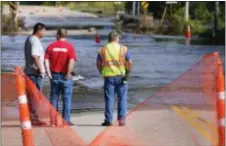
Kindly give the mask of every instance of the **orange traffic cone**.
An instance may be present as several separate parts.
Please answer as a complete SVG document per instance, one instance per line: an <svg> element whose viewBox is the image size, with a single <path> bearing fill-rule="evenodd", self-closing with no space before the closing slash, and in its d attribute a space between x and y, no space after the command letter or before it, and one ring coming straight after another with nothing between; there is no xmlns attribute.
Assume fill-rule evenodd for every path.
<svg viewBox="0 0 226 146"><path fill-rule="evenodd" d="M224 76L223 72L222 63L220 58L218 55L217 66L218 69L216 83L217 99L216 105L217 109L217 113L218 127L218 146L225 146L225 109L224 104L225 100L225 96L224 87L225 89L224 82Z"/></svg>
<svg viewBox="0 0 226 146"><path fill-rule="evenodd" d="M22 138L23 146L34 146L32 130L31 122L30 119L28 106L26 92L25 83L22 72L23 72L21 67L16 67L16 82L18 94L19 104L20 120L22 132Z"/></svg>

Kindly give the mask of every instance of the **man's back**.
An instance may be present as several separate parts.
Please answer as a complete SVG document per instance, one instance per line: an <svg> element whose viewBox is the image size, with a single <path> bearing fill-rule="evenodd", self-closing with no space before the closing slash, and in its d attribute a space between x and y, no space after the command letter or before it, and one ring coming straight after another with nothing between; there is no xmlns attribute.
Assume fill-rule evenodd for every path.
<svg viewBox="0 0 226 146"><path fill-rule="evenodd" d="M72 45L67 42L66 40L67 32L65 29L59 28L56 35L57 41L56 41L49 45L46 51L45 56L45 65L47 70L47 74L50 79L51 84L50 101L50 102L57 110L58 106L58 102L60 94L62 95L63 105L63 110L62 115L66 123L70 125L73 125L70 120L71 106L71 101L73 89L73 82L71 78L71 74L74 69L74 67L76 59L75 50ZM51 125L56 126L57 124L57 115L53 114L56 112L51 112L51 116L50 121L51 121Z"/></svg>
<svg viewBox="0 0 226 146"><path fill-rule="evenodd" d="M100 48L98 58L99 62L100 60L102 65L102 70L101 72L102 76L113 76L122 75L122 77L125 73L126 66L125 61L128 61L130 58L130 56L127 51L127 47L124 46L118 43L112 42L107 44L102 48Z"/></svg>
<svg viewBox="0 0 226 146"><path fill-rule="evenodd" d="M104 82L104 86L105 108L105 117L104 122L100 125L104 126L108 126L112 125L113 117L113 111L115 95L115 92L117 92L118 98L118 116L119 126L124 126L125 124L127 108L127 94L128 88L126 80L127 77L131 68L131 66L127 66L127 64L130 64L131 60L130 56L127 50L127 47L124 46L119 44L119 39L120 35L115 31L113 31L108 34L108 39L109 43L102 48L99 49L99 51L96 64L98 69L105 81Z"/></svg>
<svg viewBox="0 0 226 146"><path fill-rule="evenodd" d="M68 65L70 59L76 59L75 51L72 45L66 41L58 40L49 45L46 52L46 56L44 56L50 60L51 71L56 72L67 73Z"/></svg>
<svg viewBox="0 0 226 146"><path fill-rule="evenodd" d="M106 55L107 58L111 58L111 56L113 53L115 58L114 59L118 60L120 53L121 50L119 49L122 49L123 46L119 45L121 44L115 43L109 43L105 45L104 48L105 49L109 49L107 50L108 52Z"/></svg>

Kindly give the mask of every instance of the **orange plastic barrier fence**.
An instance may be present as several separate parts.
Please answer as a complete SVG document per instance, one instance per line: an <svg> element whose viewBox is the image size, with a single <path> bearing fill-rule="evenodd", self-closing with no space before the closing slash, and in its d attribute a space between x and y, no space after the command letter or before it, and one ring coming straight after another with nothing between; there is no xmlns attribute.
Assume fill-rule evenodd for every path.
<svg viewBox="0 0 226 146"><path fill-rule="evenodd" d="M18 67L15 73L1 73L2 84L1 88L2 104L1 108L2 116L2 142L3 146L15 145L18 146L22 145L26 145L45 146L121 146L201 146L224 146L225 131L224 84L224 78L222 64L218 53L211 53L204 56L198 63L194 64L191 68L169 84L165 86L148 98L147 98L128 113L126 126L123 127L115 126L108 127L99 134L90 144L86 144L76 133L76 131L67 125L61 126L65 122L58 112L50 104L48 99L42 94L22 71ZM33 101L33 105L35 106L38 117L45 125L32 125L28 124L30 119L27 112L27 106L22 107L22 104L26 103L26 94L28 99ZM58 127L50 127L50 111L57 113ZM28 137L25 141L24 131L30 131ZM22 131L23 135L21 135L21 123L22 125ZM29 135L33 135L32 139ZM26 87L26 93L24 91Z"/></svg>
<svg viewBox="0 0 226 146"><path fill-rule="evenodd" d="M2 104L1 108L2 116L2 142L3 146L39 146L84 146L85 144L84 142L69 125L65 124L66 123L59 112L50 104L48 99L40 92L29 78L25 75L20 67L16 67L16 73L1 73L1 79L2 83L1 90ZM30 100L34 103L31 105L35 106L37 115L39 120L42 121L42 125L38 125L32 122L32 126L31 126L29 114L28 110L27 101ZM50 111L57 113L58 125L57 127L52 127L50 124ZM26 101L26 93L28 99ZM21 127L22 129L22 136L21 133ZM19 103L17 102L19 97Z"/></svg>
<svg viewBox="0 0 226 146"><path fill-rule="evenodd" d="M169 84L162 88L153 95L142 102L129 112L127 118L127 125L124 127L115 126L107 128L90 143L90 146L166 146L223 146L224 138L224 122L223 124L224 114L223 96L224 88L224 77L222 73L222 66L219 62L220 58L218 53L211 53L204 56L202 60L195 64L187 71ZM221 125L218 126L218 120L220 120ZM217 92L220 98L216 98Z"/></svg>

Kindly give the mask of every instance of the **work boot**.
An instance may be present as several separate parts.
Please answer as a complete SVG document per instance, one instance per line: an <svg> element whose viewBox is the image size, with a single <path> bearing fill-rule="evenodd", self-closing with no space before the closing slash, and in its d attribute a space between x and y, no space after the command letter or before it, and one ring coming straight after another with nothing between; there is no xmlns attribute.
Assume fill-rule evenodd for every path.
<svg viewBox="0 0 226 146"><path fill-rule="evenodd" d="M64 120L62 125L65 126L74 126L75 124L70 121L69 123L65 121Z"/></svg>
<svg viewBox="0 0 226 146"><path fill-rule="evenodd" d="M101 126L112 126L112 123L106 121L102 123Z"/></svg>
<svg viewBox="0 0 226 146"><path fill-rule="evenodd" d="M70 126L74 126L75 124L70 121L68 124Z"/></svg>
<svg viewBox="0 0 226 146"><path fill-rule="evenodd" d="M35 126L47 126L47 123L43 121L39 120L38 116L34 114L31 114L30 118L31 120L31 124Z"/></svg>
<svg viewBox="0 0 226 146"><path fill-rule="evenodd" d="M125 126L126 125L125 121L119 121L119 126Z"/></svg>
<svg viewBox="0 0 226 146"><path fill-rule="evenodd" d="M32 119L31 122L32 125L39 126L47 126L47 123L38 119Z"/></svg>

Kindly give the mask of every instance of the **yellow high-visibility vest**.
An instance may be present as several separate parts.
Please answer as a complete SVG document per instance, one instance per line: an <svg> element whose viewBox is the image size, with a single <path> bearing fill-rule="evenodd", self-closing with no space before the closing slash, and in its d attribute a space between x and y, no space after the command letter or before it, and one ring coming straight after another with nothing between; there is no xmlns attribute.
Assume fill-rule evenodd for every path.
<svg viewBox="0 0 226 146"><path fill-rule="evenodd" d="M127 50L127 47L121 45L117 43L112 42L107 44L103 47L99 49L99 53L101 57L102 62L101 63L102 68L101 75L104 77L108 77L117 76L121 75L124 76L126 71L126 63L125 58ZM116 64L115 62L117 62L117 66ZM113 56L114 60L112 58Z"/></svg>

